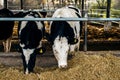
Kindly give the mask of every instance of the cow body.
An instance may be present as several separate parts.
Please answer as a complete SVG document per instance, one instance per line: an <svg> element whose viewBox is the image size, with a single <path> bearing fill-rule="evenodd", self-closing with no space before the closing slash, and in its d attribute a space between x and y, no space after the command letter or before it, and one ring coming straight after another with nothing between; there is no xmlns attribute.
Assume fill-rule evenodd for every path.
<svg viewBox="0 0 120 80"><path fill-rule="evenodd" d="M14 21L0 21L0 40L3 40L4 51L7 52L9 52L11 47L11 42L13 29L14 25ZM10 18L14 16L14 14L9 10L5 8L1 9L0 10L0 17L4 18L8 17L6 18Z"/></svg>
<svg viewBox="0 0 120 80"><path fill-rule="evenodd" d="M43 35L44 31L44 23L41 21L23 21L19 22L19 27L18 29L20 42L20 46L22 51L22 55L24 70L26 74L31 73L29 72L33 72L33 69L35 65L36 58L36 54L39 52L40 52L42 45L42 41L41 41L43 37L44 33ZM36 12L26 12L23 17L26 18L40 18L41 16Z"/></svg>
<svg viewBox="0 0 120 80"><path fill-rule="evenodd" d="M68 52L71 51L79 50L80 38L80 26L81 26L79 21L52 21L50 27L50 38L49 38L52 43L53 52L58 62L58 66L59 68L63 68L67 67L67 62ZM64 7L63 8L57 9L53 15L52 17L57 18L79 18L81 16L80 13L81 12L76 11L77 9L78 8Z"/></svg>

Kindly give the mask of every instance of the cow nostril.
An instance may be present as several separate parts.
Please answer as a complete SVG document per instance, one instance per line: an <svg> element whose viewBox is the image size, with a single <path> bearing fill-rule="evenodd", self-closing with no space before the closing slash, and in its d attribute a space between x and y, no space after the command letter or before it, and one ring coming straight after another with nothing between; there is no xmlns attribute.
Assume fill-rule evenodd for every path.
<svg viewBox="0 0 120 80"><path fill-rule="evenodd" d="M59 68L67 68L67 65L60 65Z"/></svg>
<svg viewBox="0 0 120 80"><path fill-rule="evenodd" d="M30 73L26 71L25 73L26 75Z"/></svg>

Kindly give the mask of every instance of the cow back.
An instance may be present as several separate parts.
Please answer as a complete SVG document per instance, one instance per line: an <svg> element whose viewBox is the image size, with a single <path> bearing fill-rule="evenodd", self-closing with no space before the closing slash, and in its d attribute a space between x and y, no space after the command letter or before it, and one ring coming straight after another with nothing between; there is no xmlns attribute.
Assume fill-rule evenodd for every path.
<svg viewBox="0 0 120 80"><path fill-rule="evenodd" d="M0 21L0 40L5 39L5 40L11 36L12 34L14 25L14 21ZM3 9L1 9L0 12L0 17L4 18L7 17L8 18L13 17L13 13L9 10L5 8Z"/></svg>

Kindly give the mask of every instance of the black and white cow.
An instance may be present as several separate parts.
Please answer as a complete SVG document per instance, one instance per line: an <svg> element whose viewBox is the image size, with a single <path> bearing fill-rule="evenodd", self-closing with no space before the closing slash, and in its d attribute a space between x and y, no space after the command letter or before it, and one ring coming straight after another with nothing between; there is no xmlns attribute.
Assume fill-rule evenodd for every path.
<svg viewBox="0 0 120 80"><path fill-rule="evenodd" d="M79 50L80 38L80 32L81 30L79 29L83 28L80 26L82 26L80 21L51 21L50 26L50 30L49 39L48 37L49 41L53 42L52 43L52 46L53 52L58 62L58 67L61 68L66 68L67 66L67 62L68 52L71 51ZM64 7L56 10L53 15L52 17L55 18L80 18L81 16L80 10L72 6L68 6L70 7Z"/></svg>
<svg viewBox="0 0 120 80"><path fill-rule="evenodd" d="M0 40L3 40L4 51L7 52L9 52L11 48L11 42L13 30L14 25L14 21L0 21ZM1 10L0 8L0 17L3 18L10 18L14 16L13 12L6 8L2 8Z"/></svg>
<svg viewBox="0 0 120 80"><path fill-rule="evenodd" d="M33 72L33 70L35 66L36 57L37 53L43 53L44 51L44 49L42 47L42 41L41 41L44 35L45 28L44 23L43 21L21 21L20 23L19 21L18 31L20 43L20 46L22 51L22 55L24 70L25 74L27 74L31 72ZM28 12L21 12L15 15L25 18L41 18L41 14L37 12L30 11Z"/></svg>

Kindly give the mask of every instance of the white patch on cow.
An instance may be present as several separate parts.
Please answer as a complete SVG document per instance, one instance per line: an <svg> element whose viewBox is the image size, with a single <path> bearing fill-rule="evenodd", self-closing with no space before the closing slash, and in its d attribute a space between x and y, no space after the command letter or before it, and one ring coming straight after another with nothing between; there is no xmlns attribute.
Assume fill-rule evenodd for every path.
<svg viewBox="0 0 120 80"><path fill-rule="evenodd" d="M19 35L24 27L25 29L25 25L26 25L28 21L22 21L21 24L19 32Z"/></svg>
<svg viewBox="0 0 120 80"><path fill-rule="evenodd" d="M30 55L33 53L34 49L23 49L23 54L25 57L26 64L28 65L30 59ZM26 68L25 74L28 74L29 70L28 72L28 68Z"/></svg>
<svg viewBox="0 0 120 80"><path fill-rule="evenodd" d="M28 67L25 72L25 74L29 74Z"/></svg>
<svg viewBox="0 0 120 80"><path fill-rule="evenodd" d="M72 9L68 7L71 7L76 8L78 11L79 12L75 11L75 12L79 13L80 16L82 16L80 9L75 7L76 6L70 5L65 8L67 8Z"/></svg>
<svg viewBox="0 0 120 80"><path fill-rule="evenodd" d="M41 42L40 40L39 45L37 48L43 47L42 46L42 40Z"/></svg>
<svg viewBox="0 0 120 80"><path fill-rule="evenodd" d="M25 29L25 27L28 22L29 21L22 21L21 24L19 32L19 35L24 27ZM28 16L23 17L26 18L35 18L32 16L26 15Z"/></svg>
<svg viewBox="0 0 120 80"><path fill-rule="evenodd" d="M67 67L67 58L68 54L69 46L67 39L64 37L59 37L59 36L55 39L54 44L52 47L53 47L53 51L56 58L58 62L58 67L61 68Z"/></svg>
<svg viewBox="0 0 120 80"><path fill-rule="evenodd" d="M76 11L75 10L63 7L64 8L57 9L53 15L52 17L67 17L69 18L72 17L70 18L75 17L73 18L77 17L75 18L79 17L76 15Z"/></svg>
<svg viewBox="0 0 120 80"><path fill-rule="evenodd" d="M22 48L25 47L25 44L21 44L20 42L20 45Z"/></svg>
<svg viewBox="0 0 120 80"><path fill-rule="evenodd" d="M42 25L41 21L36 21L36 23L38 27L38 28L40 31L43 27L43 23Z"/></svg>
<svg viewBox="0 0 120 80"><path fill-rule="evenodd" d="M30 59L30 55L34 52L34 49L23 49L23 53L25 57L26 63L27 65Z"/></svg>

